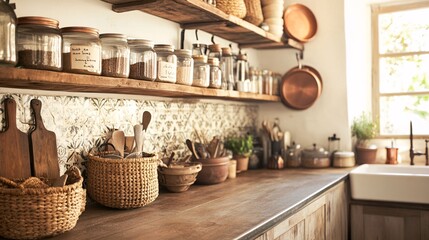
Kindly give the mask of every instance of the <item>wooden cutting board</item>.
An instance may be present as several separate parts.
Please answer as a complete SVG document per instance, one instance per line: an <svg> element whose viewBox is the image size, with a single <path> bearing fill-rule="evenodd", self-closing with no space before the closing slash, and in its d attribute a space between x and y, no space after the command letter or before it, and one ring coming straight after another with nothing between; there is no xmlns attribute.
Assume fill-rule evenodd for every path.
<svg viewBox="0 0 429 240"><path fill-rule="evenodd" d="M36 177L41 177L50 179L54 179L59 178L60 174L57 150L56 137L55 133L46 129L43 122L41 115L41 110L42 104L40 100L36 99L31 99L30 105L32 109L35 122L35 127L31 130L29 134L31 155L31 159L32 175Z"/></svg>
<svg viewBox="0 0 429 240"><path fill-rule="evenodd" d="M16 123L16 102L12 99L5 99L4 103L5 107L6 127L4 132L0 132L0 176L2 176L11 179L23 178L27 178L31 176L30 155L28 136L23 132L18 129Z"/></svg>

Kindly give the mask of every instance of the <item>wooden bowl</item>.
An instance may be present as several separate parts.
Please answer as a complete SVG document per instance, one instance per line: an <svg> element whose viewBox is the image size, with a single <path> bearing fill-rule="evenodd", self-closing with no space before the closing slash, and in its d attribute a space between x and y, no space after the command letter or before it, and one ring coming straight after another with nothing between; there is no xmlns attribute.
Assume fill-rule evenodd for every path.
<svg viewBox="0 0 429 240"><path fill-rule="evenodd" d="M197 174L201 171L202 167L201 163L196 162L194 163L188 163L184 165L183 164L179 165L173 165L167 168L163 167L158 168L158 178L160 185L164 186L168 190L172 192L176 192L177 193L187 191L192 184L196 181Z"/></svg>

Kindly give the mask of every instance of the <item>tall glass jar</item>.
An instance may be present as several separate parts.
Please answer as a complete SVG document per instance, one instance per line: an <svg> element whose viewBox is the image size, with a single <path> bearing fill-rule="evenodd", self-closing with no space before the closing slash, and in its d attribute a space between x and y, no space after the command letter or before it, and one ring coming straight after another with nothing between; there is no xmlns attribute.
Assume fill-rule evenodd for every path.
<svg viewBox="0 0 429 240"><path fill-rule="evenodd" d="M130 51L127 40L127 36L122 34L108 33L100 34L100 38L102 47L102 75L106 76L127 78L129 75L130 66L129 65Z"/></svg>
<svg viewBox="0 0 429 240"><path fill-rule="evenodd" d="M234 90L234 59L232 53L231 48L227 47L226 48L222 48L222 58L221 62L222 80L222 89L229 90Z"/></svg>
<svg viewBox="0 0 429 240"><path fill-rule="evenodd" d="M176 55L178 60L177 63L177 74L176 79L177 77L176 83L186 85L192 85L193 79L193 75L194 61L191 55L193 51L186 49L178 49L174 52Z"/></svg>
<svg viewBox="0 0 429 240"><path fill-rule="evenodd" d="M237 86L237 90L241 92L249 92L250 86L250 81L248 77L249 76L248 72L248 68L247 57L245 54L240 54L237 56L237 60L236 75L235 79Z"/></svg>
<svg viewBox="0 0 429 240"><path fill-rule="evenodd" d="M195 43L193 44L192 45L192 56L197 55L206 55L206 52L207 46L208 45L199 43Z"/></svg>
<svg viewBox="0 0 429 240"><path fill-rule="evenodd" d="M36 69L60 71L62 70L62 38L58 27L59 23L57 20L43 17L18 17L17 36L18 62L18 66Z"/></svg>
<svg viewBox="0 0 429 240"><path fill-rule="evenodd" d="M263 73L263 79L264 85L263 89L264 89L263 93L269 95L273 95L273 81L272 72L268 70L264 70Z"/></svg>
<svg viewBox="0 0 429 240"><path fill-rule="evenodd" d="M193 85L192 83L193 86L204 87L208 87L210 83L210 68L208 64L207 63L207 56L201 55L195 55L197 56L193 56L194 62Z"/></svg>
<svg viewBox="0 0 429 240"><path fill-rule="evenodd" d="M157 44L153 47L157 54L157 76L156 81L174 83L176 83L177 57L174 53L174 46L166 44Z"/></svg>
<svg viewBox="0 0 429 240"><path fill-rule="evenodd" d="M75 73L89 74L96 75L100 75L101 73L102 52L101 43L99 39L99 34L97 29L86 27L68 27L60 29L63 36L63 71Z"/></svg>
<svg viewBox="0 0 429 240"><path fill-rule="evenodd" d="M0 38L0 65L11 66L15 66L17 62L16 45L16 32L17 18L13 8L9 4L9 0L0 0L0 33L1 31Z"/></svg>
<svg viewBox="0 0 429 240"><path fill-rule="evenodd" d="M209 49L208 58L218 58L220 62L222 58L222 50L220 44L211 44L213 45L209 45Z"/></svg>
<svg viewBox="0 0 429 240"><path fill-rule="evenodd" d="M130 72L129 76L130 78L147 80L154 81L157 75L157 55L153 48L153 42L149 40L139 39L129 39L128 42L130 49Z"/></svg>
<svg viewBox="0 0 429 240"><path fill-rule="evenodd" d="M210 80L209 87L212 88L221 88L222 80L222 74L221 70L219 66L219 59L215 58L209 58L208 61L208 63L210 67Z"/></svg>

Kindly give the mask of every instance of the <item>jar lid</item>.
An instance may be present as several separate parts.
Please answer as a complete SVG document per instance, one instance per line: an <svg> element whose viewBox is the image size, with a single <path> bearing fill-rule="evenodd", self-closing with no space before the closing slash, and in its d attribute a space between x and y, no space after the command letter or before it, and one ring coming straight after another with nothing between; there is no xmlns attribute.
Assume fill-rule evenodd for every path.
<svg viewBox="0 0 429 240"><path fill-rule="evenodd" d="M237 60L247 60L247 55L245 54L240 54L237 56Z"/></svg>
<svg viewBox="0 0 429 240"><path fill-rule="evenodd" d="M208 60L208 64L216 66L219 66L219 59L217 58L209 58Z"/></svg>
<svg viewBox="0 0 429 240"><path fill-rule="evenodd" d="M20 25L38 25L56 29L58 29L59 23L59 21L54 19L44 17L34 16L29 16L27 17L22 17L18 18L17 24Z"/></svg>
<svg viewBox="0 0 429 240"><path fill-rule="evenodd" d="M221 48L220 44L211 44L213 45L209 45L209 48L210 52L220 52L222 51Z"/></svg>
<svg viewBox="0 0 429 240"><path fill-rule="evenodd" d="M306 157L320 157L318 158L328 157L329 155L328 151L325 151L324 148L319 148L315 145L317 144L313 144L313 148L305 149L302 151L302 155Z"/></svg>
<svg viewBox="0 0 429 240"><path fill-rule="evenodd" d="M230 47L224 47L226 48L222 48L222 55L231 56L232 55L232 51Z"/></svg>
<svg viewBox="0 0 429 240"><path fill-rule="evenodd" d="M164 51L169 51L173 52L174 50L174 46L169 44L155 44L154 47L155 51L163 50Z"/></svg>
<svg viewBox="0 0 429 240"><path fill-rule="evenodd" d="M99 34L98 29L87 27L63 27L65 28L61 28L61 32L64 33L85 33L93 35L99 37Z"/></svg>
<svg viewBox="0 0 429 240"><path fill-rule="evenodd" d="M128 39L128 44L131 45L142 45L147 46L153 48L154 44L153 41L144 39Z"/></svg>
<svg viewBox="0 0 429 240"><path fill-rule="evenodd" d="M334 153L334 157L344 158L349 157L353 157L355 156L354 152L348 152L344 151L342 152L338 151Z"/></svg>
<svg viewBox="0 0 429 240"><path fill-rule="evenodd" d="M174 52L175 54L179 56L179 55L182 56L187 57L191 57L192 53L192 51L188 49L176 49Z"/></svg>
<svg viewBox="0 0 429 240"><path fill-rule="evenodd" d="M195 43L191 45L194 47L192 48L206 48L207 46L207 44Z"/></svg>
<svg viewBox="0 0 429 240"><path fill-rule="evenodd" d="M104 33L99 35L100 39L105 38L109 38L124 39L126 40L127 38L127 36L123 34L111 33Z"/></svg>
<svg viewBox="0 0 429 240"><path fill-rule="evenodd" d="M207 61L207 56L203 55L193 55L192 58L193 58L195 62L201 62L206 63Z"/></svg>

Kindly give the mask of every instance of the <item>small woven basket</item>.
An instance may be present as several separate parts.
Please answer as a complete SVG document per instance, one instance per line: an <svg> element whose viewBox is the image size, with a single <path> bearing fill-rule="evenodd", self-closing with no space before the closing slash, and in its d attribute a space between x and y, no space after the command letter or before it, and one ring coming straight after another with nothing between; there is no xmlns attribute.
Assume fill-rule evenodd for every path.
<svg viewBox="0 0 429 240"><path fill-rule="evenodd" d="M87 187L89 196L95 201L107 207L125 209L142 207L152 202L158 197L159 193L157 170L159 159L154 155L141 158L133 158L113 159L90 155L87 168L88 172Z"/></svg>
<svg viewBox="0 0 429 240"><path fill-rule="evenodd" d="M81 213L85 210L86 198L86 193L82 186L83 180L78 169L74 167L67 172L68 176L67 185L60 187L49 187L39 179L34 177L28 179L24 181L12 181L6 178L0 177L0 236L5 238L18 239L34 239L57 235L70 230L74 228ZM17 184L20 182L25 182L22 184Z"/></svg>
<svg viewBox="0 0 429 240"><path fill-rule="evenodd" d="M246 7L246 11L247 13L244 19L245 20L257 26L258 26L262 23L264 19L260 0L244 0Z"/></svg>
<svg viewBox="0 0 429 240"><path fill-rule="evenodd" d="M217 0L216 5L217 8L221 10L227 14L233 15L239 18L243 19L246 15L246 6L244 2L244 0Z"/></svg>

